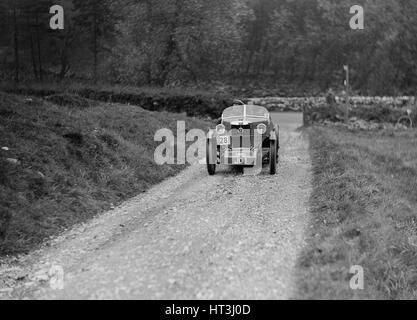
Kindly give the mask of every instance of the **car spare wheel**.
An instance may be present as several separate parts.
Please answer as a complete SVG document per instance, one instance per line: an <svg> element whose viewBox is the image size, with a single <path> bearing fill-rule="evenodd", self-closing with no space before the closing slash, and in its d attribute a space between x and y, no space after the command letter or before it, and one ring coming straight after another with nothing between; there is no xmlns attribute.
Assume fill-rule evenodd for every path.
<svg viewBox="0 0 417 320"><path fill-rule="evenodd" d="M209 175L214 175L216 170L216 163L210 163L214 161L211 159L216 159L216 157L213 153L214 148L212 139L207 139L206 148L206 158L207 168Z"/></svg>
<svg viewBox="0 0 417 320"><path fill-rule="evenodd" d="M277 144L276 140L270 140L270 151L269 160L270 174L272 175L276 173L277 157Z"/></svg>

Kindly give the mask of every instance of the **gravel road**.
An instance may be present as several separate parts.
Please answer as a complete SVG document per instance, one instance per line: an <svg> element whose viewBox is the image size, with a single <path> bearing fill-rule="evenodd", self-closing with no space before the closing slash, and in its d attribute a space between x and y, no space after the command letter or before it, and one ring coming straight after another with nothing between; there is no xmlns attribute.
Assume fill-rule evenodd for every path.
<svg viewBox="0 0 417 320"><path fill-rule="evenodd" d="M281 141L280 162L277 175L269 176L267 166L261 175L252 175L223 168L214 176L208 176L204 166L192 166L173 178L165 181L139 196L83 225L77 227L52 240L47 246L27 256L19 258L18 267L0 270L3 286L8 284L6 277L13 279L10 289L4 287L0 293L1 298L75 299L289 299L294 291L294 267L299 253L304 244L304 236L308 220L308 201L311 190L311 165L308 153L308 142L296 129L296 124L281 125ZM65 274L63 291L49 288L50 266L61 266Z"/></svg>

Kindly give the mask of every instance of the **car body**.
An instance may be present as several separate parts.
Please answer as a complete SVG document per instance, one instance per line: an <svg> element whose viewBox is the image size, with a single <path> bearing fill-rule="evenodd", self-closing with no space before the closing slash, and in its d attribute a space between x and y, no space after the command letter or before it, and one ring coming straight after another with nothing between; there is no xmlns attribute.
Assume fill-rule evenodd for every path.
<svg viewBox="0 0 417 320"><path fill-rule="evenodd" d="M251 166L262 165L264 160L269 160L271 174L275 174L278 159L279 141L279 129L278 125L274 124L267 109L261 106L251 105L240 103L225 109L217 127L209 132L207 139L207 168L210 175L215 174L216 165L247 166Z"/></svg>

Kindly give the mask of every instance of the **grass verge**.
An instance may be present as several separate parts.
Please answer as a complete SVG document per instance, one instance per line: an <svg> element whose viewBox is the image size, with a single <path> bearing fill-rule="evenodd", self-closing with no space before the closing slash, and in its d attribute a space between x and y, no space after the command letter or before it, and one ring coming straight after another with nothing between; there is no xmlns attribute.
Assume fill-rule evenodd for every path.
<svg viewBox="0 0 417 320"><path fill-rule="evenodd" d="M158 166L154 161L154 150L159 143L154 141L154 134L158 129L169 128L175 132L177 120L185 120L187 129L196 128L207 129L211 123L176 113L146 111L136 106L102 103L84 100L78 97L74 101L69 95L62 99L58 99L61 105L38 98L5 94L0 92L0 255L22 253L34 248L47 238L77 223L85 221L101 211L106 210L128 198L145 191L152 185L179 172L185 166Z"/></svg>
<svg viewBox="0 0 417 320"><path fill-rule="evenodd" d="M71 82L69 83L54 84L48 83L42 84L34 83L30 83L18 85L7 83L0 83L0 90L13 94L30 95L42 97L58 95L73 94L89 99L105 102L109 102L138 105L147 110L154 111L166 111L178 113L185 113L190 116L195 116L217 118L221 116L223 109L231 105L233 100L230 94L186 88L154 87L140 87L97 85L86 85Z"/></svg>
<svg viewBox="0 0 417 320"><path fill-rule="evenodd" d="M310 205L312 213L307 245L298 262L298 298L309 299L417 299L417 135L417 131L399 132L353 132L343 128L313 126L305 129L310 138L310 148L313 165L314 182ZM364 268L364 290L352 290L349 285L351 278L350 267L358 264Z"/></svg>

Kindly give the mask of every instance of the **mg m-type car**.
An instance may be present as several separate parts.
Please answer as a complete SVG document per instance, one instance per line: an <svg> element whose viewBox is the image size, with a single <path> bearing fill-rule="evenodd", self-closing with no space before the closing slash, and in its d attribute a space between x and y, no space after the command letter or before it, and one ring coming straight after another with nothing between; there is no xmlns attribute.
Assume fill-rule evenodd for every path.
<svg viewBox="0 0 417 320"><path fill-rule="evenodd" d="M262 166L263 162L269 161L269 170L271 174L275 174L278 160L279 142L279 130L278 125L274 124L267 109L263 107L254 105L247 105L242 103L239 105L235 105L224 110L220 122L214 130L210 130L208 134L206 147L207 167L209 175L214 175L216 170L216 165L247 166Z"/></svg>

